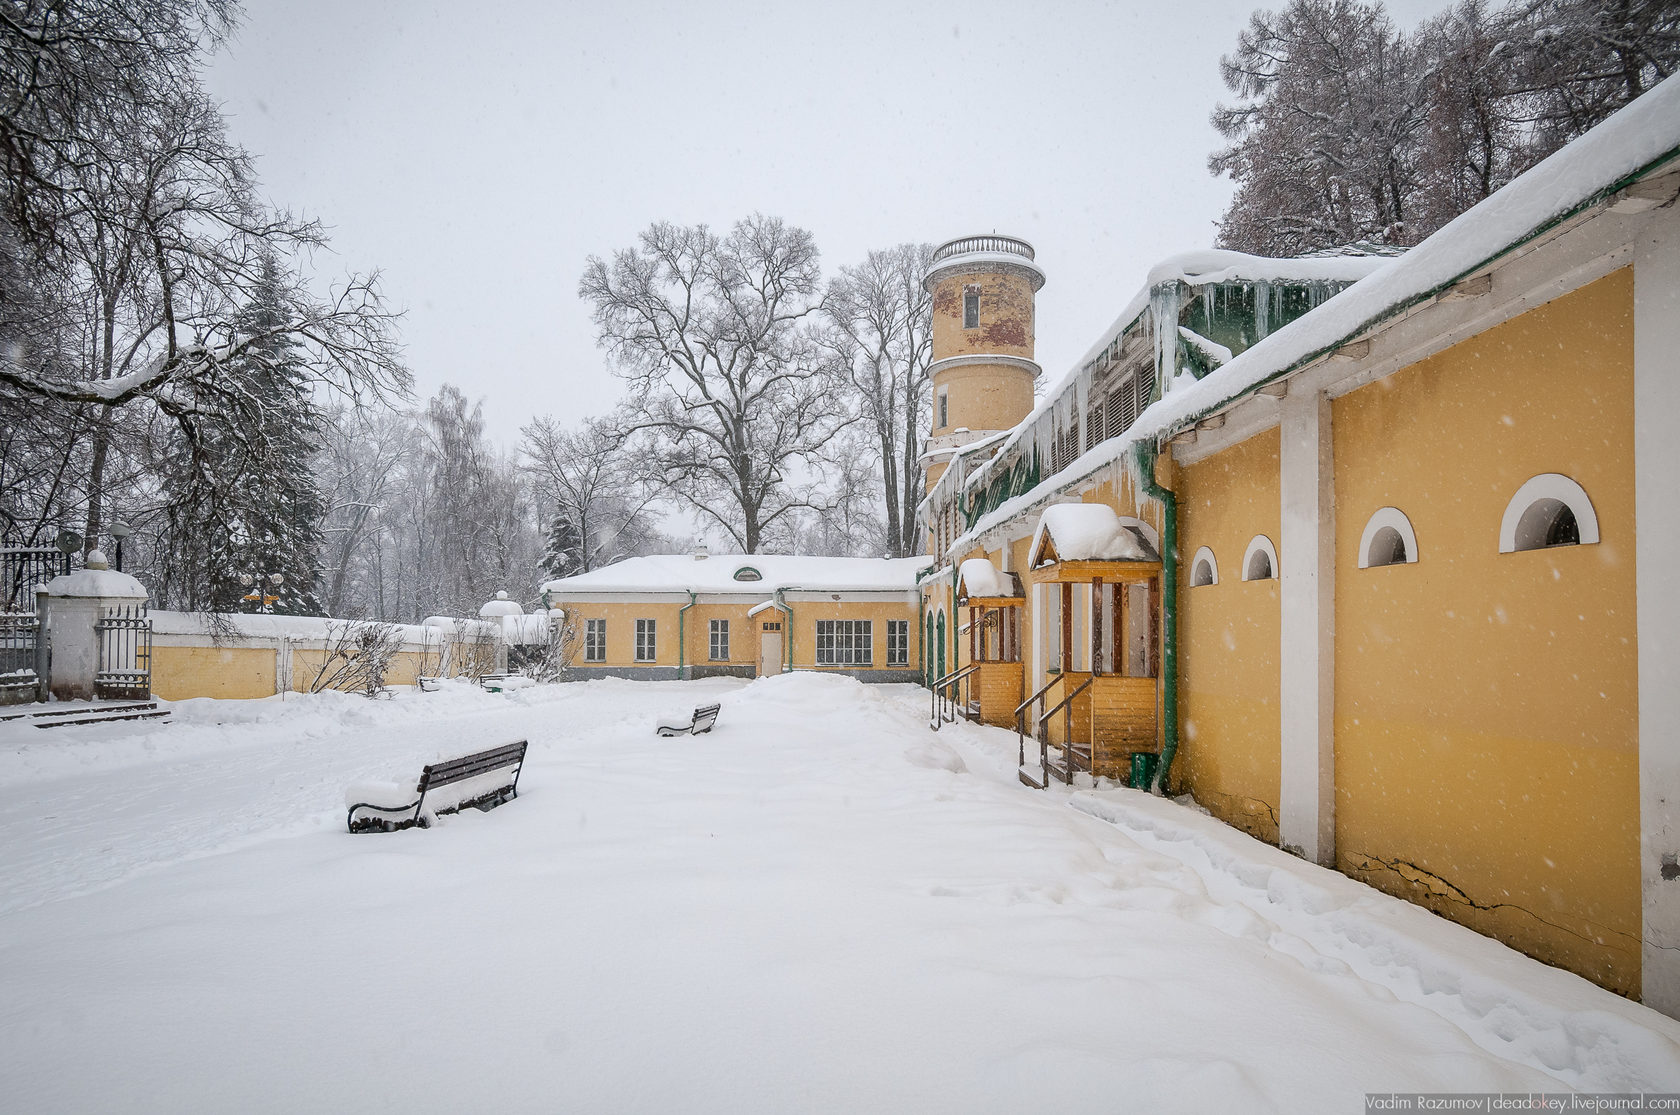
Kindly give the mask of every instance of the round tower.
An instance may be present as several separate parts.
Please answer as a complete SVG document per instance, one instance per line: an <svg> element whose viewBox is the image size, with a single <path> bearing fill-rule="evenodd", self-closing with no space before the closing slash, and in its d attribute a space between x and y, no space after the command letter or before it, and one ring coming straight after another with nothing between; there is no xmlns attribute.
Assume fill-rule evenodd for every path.
<svg viewBox="0 0 1680 1115"><path fill-rule="evenodd" d="M958 448L988 434L1012 428L1030 413L1034 402L1034 383L1041 370L1034 360L1034 302L1046 276L1034 261L1034 248L1024 240L995 234L958 238L936 248L925 284L933 303L931 350L932 414L926 448L926 486L930 492Z"/></svg>

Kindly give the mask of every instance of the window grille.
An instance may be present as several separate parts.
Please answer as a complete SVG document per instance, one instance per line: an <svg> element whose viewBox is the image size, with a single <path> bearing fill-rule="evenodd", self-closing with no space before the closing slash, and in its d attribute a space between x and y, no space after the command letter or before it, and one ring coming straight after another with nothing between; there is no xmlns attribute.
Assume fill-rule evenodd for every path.
<svg viewBox="0 0 1680 1115"><path fill-rule="evenodd" d="M1087 425L1087 450L1093 448L1105 437L1104 405L1100 400L1092 408L1090 419Z"/></svg>
<svg viewBox="0 0 1680 1115"><path fill-rule="evenodd" d="M1119 388L1115 389L1109 396L1105 404L1105 409L1107 425L1107 437L1114 438L1124 432L1126 425L1123 414L1124 408L1123 397L1129 396L1124 384Z"/></svg>
<svg viewBox="0 0 1680 1115"><path fill-rule="evenodd" d="M709 625L709 658L713 661L726 661L730 659L729 638L729 621L725 619L711 619Z"/></svg>
<svg viewBox="0 0 1680 1115"><path fill-rule="evenodd" d="M585 662L603 662L606 658L606 619L588 619L586 623L585 644Z"/></svg>
<svg viewBox="0 0 1680 1115"><path fill-rule="evenodd" d="M653 662L656 656L656 621L652 619L637 619L635 633L635 660L639 662Z"/></svg>
<svg viewBox="0 0 1680 1115"><path fill-rule="evenodd" d="M845 666L872 666L872 620L817 620L816 665Z"/></svg>
<svg viewBox="0 0 1680 1115"><path fill-rule="evenodd" d="M889 620L887 630L887 653L889 666L909 666L909 620Z"/></svg>

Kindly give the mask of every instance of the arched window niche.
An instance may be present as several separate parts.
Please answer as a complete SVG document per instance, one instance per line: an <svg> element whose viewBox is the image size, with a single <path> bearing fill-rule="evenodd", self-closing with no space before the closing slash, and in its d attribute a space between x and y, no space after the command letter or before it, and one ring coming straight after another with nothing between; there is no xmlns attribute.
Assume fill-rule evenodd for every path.
<svg viewBox="0 0 1680 1115"><path fill-rule="evenodd" d="M1279 577L1279 566L1275 548L1270 539L1264 535L1257 535L1250 543L1244 556L1242 570L1242 581L1272 580Z"/></svg>
<svg viewBox="0 0 1680 1115"><path fill-rule="evenodd" d="M1210 548L1203 546L1196 551L1192 561L1191 587L1218 584L1218 572L1216 559Z"/></svg>
<svg viewBox="0 0 1680 1115"><path fill-rule="evenodd" d="M1593 506L1582 486L1563 474L1548 473L1536 475L1521 486L1508 503L1501 522L1499 552L1508 553L1573 545L1593 544L1600 541L1599 527Z"/></svg>
<svg viewBox="0 0 1680 1115"><path fill-rule="evenodd" d="M1401 564L1415 563L1418 559L1418 546L1414 530L1407 516L1396 507L1384 507L1374 513L1364 528L1360 544L1358 566L1362 569Z"/></svg>

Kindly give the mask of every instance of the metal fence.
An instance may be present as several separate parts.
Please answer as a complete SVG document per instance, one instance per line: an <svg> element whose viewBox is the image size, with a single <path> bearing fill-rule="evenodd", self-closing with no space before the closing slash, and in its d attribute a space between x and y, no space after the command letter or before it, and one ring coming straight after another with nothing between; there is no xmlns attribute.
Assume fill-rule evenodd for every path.
<svg viewBox="0 0 1680 1115"><path fill-rule="evenodd" d="M0 613L0 704L18 703L42 699L38 669L39 657L40 621L35 615L19 613Z"/></svg>
<svg viewBox="0 0 1680 1115"><path fill-rule="evenodd" d="M53 548L0 545L0 593L4 593L4 599L0 601L0 613L35 613L35 588L57 576L70 573L71 556Z"/></svg>
<svg viewBox="0 0 1680 1115"><path fill-rule="evenodd" d="M99 642L99 668L95 676L95 697L101 699L145 699L150 698L152 627L145 604L109 609L95 626Z"/></svg>

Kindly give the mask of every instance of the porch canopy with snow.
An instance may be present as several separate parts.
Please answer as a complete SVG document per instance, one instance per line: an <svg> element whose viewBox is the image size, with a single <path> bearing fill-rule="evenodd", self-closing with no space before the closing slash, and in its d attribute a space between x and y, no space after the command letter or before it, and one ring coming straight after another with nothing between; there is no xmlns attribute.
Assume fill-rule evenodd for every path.
<svg viewBox="0 0 1680 1115"><path fill-rule="evenodd" d="M1122 516L1107 504L1069 503L1046 507L1034 532L1024 579L1034 596L1034 613L1044 618L1034 657L1035 699L1028 711L1037 732L1062 751L1062 762L1103 775L1123 776L1135 755L1160 752L1159 692L1161 561L1157 531L1143 520Z"/></svg>

